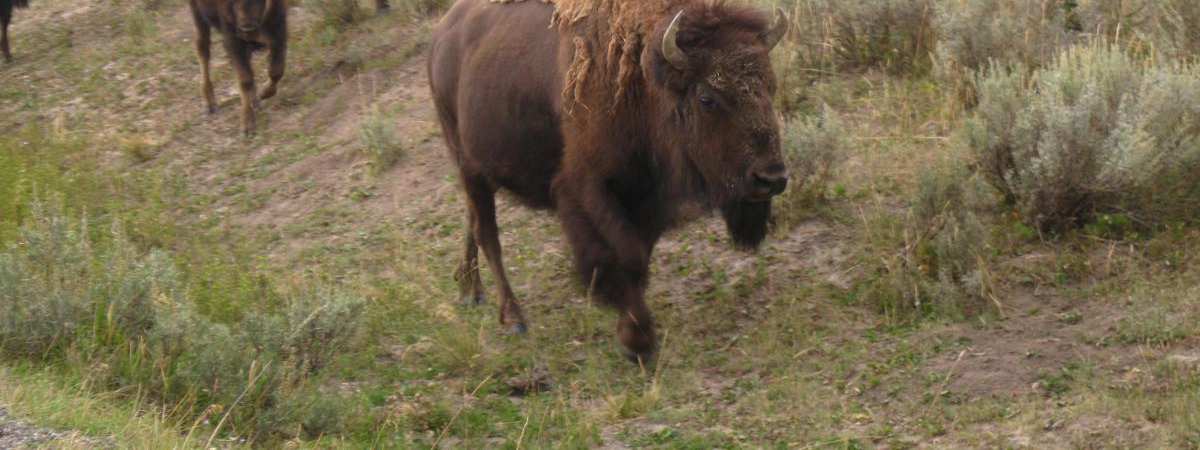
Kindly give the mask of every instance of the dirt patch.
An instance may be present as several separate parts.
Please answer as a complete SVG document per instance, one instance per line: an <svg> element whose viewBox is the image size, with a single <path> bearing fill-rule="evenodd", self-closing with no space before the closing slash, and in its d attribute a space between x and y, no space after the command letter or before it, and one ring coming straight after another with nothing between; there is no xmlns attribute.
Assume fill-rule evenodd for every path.
<svg viewBox="0 0 1200 450"><path fill-rule="evenodd" d="M959 343L964 347L939 355L928 362L927 373L944 378L944 390L970 398L993 397L1014 397L1033 394L1046 395L1056 388L1047 386L1054 378L1071 375L1063 371L1079 366L1110 373L1118 373L1146 358L1133 348L1117 349L1104 343L1104 337L1112 333L1116 318L1121 316L1121 308L1105 301L1080 303L1052 294L1041 295L1026 289L1005 295L1006 318L984 327L962 322L936 331L942 339Z"/></svg>

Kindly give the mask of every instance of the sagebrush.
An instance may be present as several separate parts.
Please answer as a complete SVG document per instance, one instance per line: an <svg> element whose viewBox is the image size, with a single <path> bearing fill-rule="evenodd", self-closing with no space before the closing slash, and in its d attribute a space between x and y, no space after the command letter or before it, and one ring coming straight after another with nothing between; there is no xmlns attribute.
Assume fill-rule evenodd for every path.
<svg viewBox="0 0 1200 450"><path fill-rule="evenodd" d="M1082 225L1099 213L1123 213L1139 224L1150 225L1195 220L1200 200L1200 74L1195 65L1182 63L1153 64L1133 59L1120 49L1102 44L1066 50L1049 66L1026 76L1024 67L1007 68L993 65L979 80L980 104L973 117L966 121L959 135L965 147L973 154L983 175L1021 214L1028 223L1044 230L1061 230Z"/></svg>
<svg viewBox="0 0 1200 450"><path fill-rule="evenodd" d="M7 358L51 362L64 360L89 369L88 376L99 385L132 389L154 397L181 412L183 420L204 415L215 407L228 412L227 432L250 438L289 432L296 411L283 415L272 410L293 390L304 389L307 378L330 362L337 352L354 348L361 328L364 300L323 287L292 295L276 310L249 311L239 323L219 323L197 312L171 256L161 251L143 252L128 240L119 222L114 223L103 240L94 240L87 219L72 219L57 200L35 201L15 240L0 252L0 352Z"/></svg>

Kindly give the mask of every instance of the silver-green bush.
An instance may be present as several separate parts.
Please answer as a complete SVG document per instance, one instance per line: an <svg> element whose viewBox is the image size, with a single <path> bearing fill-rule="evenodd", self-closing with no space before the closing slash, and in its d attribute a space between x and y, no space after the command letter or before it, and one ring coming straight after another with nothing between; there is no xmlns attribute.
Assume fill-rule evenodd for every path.
<svg viewBox="0 0 1200 450"><path fill-rule="evenodd" d="M972 152L982 173L1017 209L1029 224L1047 230L1077 227L1099 212L1126 214L1138 223L1149 225L1177 220L1194 221L1200 194L1200 69L1180 63L1153 64L1135 61L1120 50L1105 46L1088 46L1064 51L1052 64L1025 77L1025 67L1006 68L992 65L979 79L980 104L973 117L967 121L959 134L964 146Z"/></svg>
<svg viewBox="0 0 1200 450"><path fill-rule="evenodd" d="M849 143L846 131L838 114L825 104L820 115L796 120L786 125L783 131L784 154L792 182L787 191L777 200L779 217L785 225L798 219L813 206L825 200L836 171L845 158L849 150Z"/></svg>
<svg viewBox="0 0 1200 450"><path fill-rule="evenodd" d="M1051 60L1074 39L1068 25L1068 15L1061 0L943 0L937 7L937 23L940 37L936 58L939 71L949 70L970 72L986 68L991 60L999 61L1005 64L1022 64L1028 67L1038 67Z"/></svg>
<svg viewBox="0 0 1200 450"><path fill-rule="evenodd" d="M1011 67L1015 63L1027 68L1038 68L1051 61L1063 48L1080 39L1078 33L1072 32L1071 16L1061 0L943 0L938 4L937 19L939 39L933 64L933 74L968 106L977 103L974 74L993 64Z"/></svg>
<svg viewBox="0 0 1200 450"><path fill-rule="evenodd" d="M364 152L368 159L369 166L372 173L377 174L384 172L391 168L404 156L406 148L396 131L394 115L386 113L376 105L364 109L361 115L362 119L359 130L360 140Z"/></svg>
<svg viewBox="0 0 1200 450"><path fill-rule="evenodd" d="M934 0L792 0L780 2L760 2L768 5L775 3L789 12L794 23L790 33L790 39L794 69L811 75L826 72L872 68L882 68L894 73L920 72L928 69L930 54L936 43L934 24Z"/></svg>
<svg viewBox="0 0 1200 450"><path fill-rule="evenodd" d="M292 424L272 424L259 418L277 416L269 412L289 390L329 363L339 351L357 342L365 304L362 299L324 287L292 297L276 311L268 309L248 312L238 324L219 323L197 312L171 256L161 251L142 252L127 239L119 224L112 227L107 236L93 234L86 220L73 220L56 201L34 202L16 238L0 251L0 356L37 361L70 361L93 369L88 374L98 385L135 388L193 416L203 414L211 404L233 409L227 426L241 436L280 432Z"/></svg>
<svg viewBox="0 0 1200 450"><path fill-rule="evenodd" d="M365 17L365 13L360 7L358 0L304 0L304 7L309 10L326 25L337 30L341 30L355 23L360 21Z"/></svg>
<svg viewBox="0 0 1200 450"><path fill-rule="evenodd" d="M1079 0L1078 14L1083 30L1103 35L1111 41L1118 42L1140 53L1166 59L1189 59L1200 56L1200 2L1193 0Z"/></svg>

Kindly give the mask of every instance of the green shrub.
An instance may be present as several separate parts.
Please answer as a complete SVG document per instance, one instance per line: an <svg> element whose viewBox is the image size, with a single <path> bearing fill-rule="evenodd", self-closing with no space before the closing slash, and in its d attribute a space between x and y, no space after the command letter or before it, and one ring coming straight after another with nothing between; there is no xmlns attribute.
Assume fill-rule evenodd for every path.
<svg viewBox="0 0 1200 450"><path fill-rule="evenodd" d="M977 100L974 74L994 64L1006 67L1017 65L1028 68L1038 68L1051 61L1062 49L1080 39L1072 26L1072 12L1062 0L945 0L939 3L937 10L937 24L939 35L933 71L939 81L953 89L966 105L973 106Z"/></svg>
<svg viewBox="0 0 1200 450"><path fill-rule="evenodd" d="M1034 68L1039 67L1052 60L1061 50L1074 40L1068 21L1069 14L1061 0L944 0L937 7L937 22L940 38L937 51L938 69L953 69L971 72L987 68L991 60L1004 64L1019 64Z"/></svg>
<svg viewBox="0 0 1200 450"><path fill-rule="evenodd" d="M1084 30L1101 34L1111 41L1120 43L1140 54L1145 54L1167 59L1185 60L1200 56L1200 3L1193 0L1124 0L1119 2L1110 0L1079 0L1078 14Z"/></svg>
<svg viewBox="0 0 1200 450"><path fill-rule="evenodd" d="M804 88L811 81L841 72L879 69L894 74L922 74L928 72L936 39L934 24L934 0L789 0L775 1L759 0L760 7L783 7L793 22L786 40L774 54L776 68L781 79L782 108L786 113L796 109Z"/></svg>
<svg viewBox="0 0 1200 450"><path fill-rule="evenodd" d="M292 386L302 385L309 376L328 364L336 353L354 345L363 323L363 300L325 288L290 297L277 311L265 309L246 314L240 322L230 325L216 322L197 312L171 256L161 251L142 252L126 238L120 223L115 221L106 240L92 239L87 220L71 219L58 200L31 202L30 211L14 239L0 251L0 356L43 362L70 361L72 365L91 368L87 375L98 385L120 390L132 388L181 411L185 422L215 408L229 415L225 428L243 437L287 432L295 425L265 421Z"/></svg>
<svg viewBox="0 0 1200 450"><path fill-rule="evenodd" d="M1026 77L1022 66L1011 69L994 66L982 75L979 83L980 103L975 115L966 122L959 134L964 146L973 154L983 175L1021 214L1025 222L1044 230L1059 230L1081 226L1098 213L1122 213L1141 225L1194 221L1200 201L1200 109L1200 73L1195 66L1176 63L1154 65L1136 62L1121 51L1101 45L1064 51L1053 64Z"/></svg>
<svg viewBox="0 0 1200 450"><path fill-rule="evenodd" d="M863 261L868 261L868 279L860 293L864 300L894 321L904 321L920 317L962 318L988 311L994 288L989 271L987 228L975 212L982 201L978 187L979 182L959 165L943 163L921 174L919 188L908 215L902 217L886 210L864 219L865 227Z"/></svg>
<svg viewBox="0 0 1200 450"><path fill-rule="evenodd" d="M358 0L304 0L304 6L316 16L320 22L335 30L342 30L364 19L366 15L359 5Z"/></svg>
<svg viewBox="0 0 1200 450"><path fill-rule="evenodd" d="M843 162L850 148L847 133L838 114L825 104L820 115L795 121L786 125L783 131L783 142L786 161L792 181L790 187L777 202L781 215L789 219L816 204L825 201L829 186L839 165Z"/></svg>
<svg viewBox="0 0 1200 450"><path fill-rule="evenodd" d="M404 8L403 12L409 16L414 18L429 17L440 11L444 10L450 6L451 0L402 0L400 5Z"/></svg>
<svg viewBox="0 0 1200 450"><path fill-rule="evenodd" d="M359 131L360 139L372 173L377 174L384 172L391 168L404 156L405 148L396 132L395 119L393 115L384 113L377 105L366 109L361 116L362 120Z"/></svg>

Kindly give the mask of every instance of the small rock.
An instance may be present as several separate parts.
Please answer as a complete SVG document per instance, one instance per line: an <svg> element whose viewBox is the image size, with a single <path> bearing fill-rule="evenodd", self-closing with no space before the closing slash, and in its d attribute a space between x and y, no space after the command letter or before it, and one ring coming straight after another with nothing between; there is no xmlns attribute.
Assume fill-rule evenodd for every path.
<svg viewBox="0 0 1200 450"><path fill-rule="evenodd" d="M508 379L505 384L511 388L511 395L516 396L524 396L550 390L552 385L548 372L545 368L539 367L528 373Z"/></svg>

